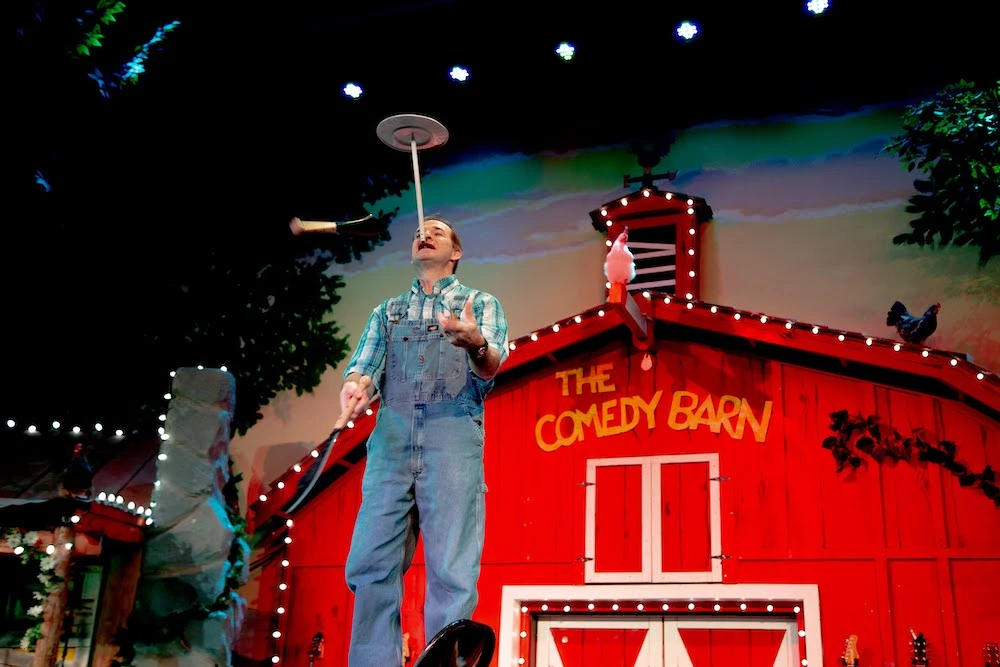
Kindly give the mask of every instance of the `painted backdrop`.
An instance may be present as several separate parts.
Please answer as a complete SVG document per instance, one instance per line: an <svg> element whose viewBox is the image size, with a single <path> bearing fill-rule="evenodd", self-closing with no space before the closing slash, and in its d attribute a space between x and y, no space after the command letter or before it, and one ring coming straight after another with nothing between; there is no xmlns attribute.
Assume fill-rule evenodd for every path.
<svg viewBox="0 0 1000 667"><path fill-rule="evenodd" d="M899 130L900 109L885 106L838 117L793 117L700 126L680 131L670 153L654 171L678 170L674 182L660 181L658 187L705 198L714 211L714 220L701 227L702 300L876 336L893 337L885 322L886 311L897 298L916 313L940 301L939 330L927 341L932 347L967 353L980 365L1000 371L1000 260L978 270L976 249L893 246L892 236L908 229L905 201L913 194L912 175L879 149ZM425 214L438 213L454 223L466 248L458 276L465 283L495 294L506 308L512 339L601 303L606 298L602 266L606 241L592 226L587 212L625 193L621 177L642 172L627 146L593 146L556 154L496 154L472 156L455 165L435 169L433 152L422 153L421 164L431 172L421 179ZM287 392L262 410L264 419L232 444L234 461L244 475L243 494L255 498L267 484L327 437L339 411L338 397L343 365L329 371L315 393L299 397ZM412 189L397 200L381 202L374 208L400 206L392 241L339 270L347 282L334 315L353 345L374 305L407 289L413 276L409 261L409 239L418 222ZM387 150L386 160L407 159L407 155ZM252 584L246 594L253 607Z"/></svg>

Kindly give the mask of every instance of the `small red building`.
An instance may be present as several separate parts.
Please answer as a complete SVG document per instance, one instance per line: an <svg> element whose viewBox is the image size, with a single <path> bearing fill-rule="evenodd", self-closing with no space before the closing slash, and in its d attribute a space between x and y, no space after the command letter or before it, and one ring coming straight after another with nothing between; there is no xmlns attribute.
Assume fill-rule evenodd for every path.
<svg viewBox="0 0 1000 667"><path fill-rule="evenodd" d="M542 667L727 666L771 667L842 665L845 649L858 650L860 665L921 664L949 667L983 664L984 649L1000 639L1000 495L993 471L1000 466L1000 381L964 355L703 302L697 295L697 232L710 213L703 200L652 190L594 212L595 225L639 227L674 224L673 249L675 283L653 290L612 285L607 302L516 340L486 405L487 534L476 619L496 628L498 643L493 665ZM258 604L273 604L276 633L260 637L260 653L296 667L309 664L311 640L322 632L319 667L345 666L352 602L343 571L360 494L365 439L376 418L368 415L342 434L322 471L320 450L293 468L250 508L252 525L272 536ZM406 578L403 624L413 657L423 648L423 563L420 552ZM317 473L319 482L291 516L286 509ZM643 211L623 224L624 211Z"/></svg>

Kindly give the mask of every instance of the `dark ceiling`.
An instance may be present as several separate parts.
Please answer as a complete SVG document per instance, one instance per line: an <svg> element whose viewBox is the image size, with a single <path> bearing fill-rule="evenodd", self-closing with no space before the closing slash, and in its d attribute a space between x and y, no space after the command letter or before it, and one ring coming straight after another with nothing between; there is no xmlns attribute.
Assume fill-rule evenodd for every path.
<svg viewBox="0 0 1000 667"><path fill-rule="evenodd" d="M406 165L374 135L379 120L398 113L429 114L447 125L450 141L421 163L428 169L480 152L562 150L633 139L656 140L672 130L712 121L799 112L840 113L868 104L916 99L963 77L997 77L994 24L984 2L956 0L923 11L918 4L870 0L833 0L827 13L814 17L797 1L588 3L567 1L375 0L357 3L292 1L260 5L202 0L130 2L120 21L107 29L105 54L141 43L168 20L182 23L152 54L138 83L101 100L86 72L38 37L50 25L32 18L36 8L74 4L19 0L5 19L4 64L9 95L5 164L0 286L9 309L0 407L57 403L74 391L87 393L91 385L72 374L93 341L124 324L90 316L95 302L126 304L143 300L144 277L97 270L124 257L149 258L150 275L159 276L172 265L159 248L224 239L227 244L253 244L252 229L283 229L291 215L336 219L357 212L365 174ZM681 20L698 22L702 32L690 43L681 43L674 31ZM469 67L472 77L462 85L448 80L447 71L456 63ZM553 52L561 40L575 44L578 55L568 63ZM367 89L361 100L346 99L340 91L349 80ZM86 285L90 273L102 273L114 291ZM44 172L50 193L35 182L36 169Z"/></svg>
<svg viewBox="0 0 1000 667"><path fill-rule="evenodd" d="M289 0L256 11L241 3L153 0L128 6L123 22L108 29L107 45L142 43L156 26L175 19L182 23L151 56L139 83L102 105L79 104L93 87L85 77L73 94L15 48L15 69L31 71L19 140L60 139L52 147L71 173L90 175L90 193L115 182L122 201L157 205L128 211L129 216L191 215L191 208L229 212L245 204L262 225L298 212L334 218L344 213L343 201L357 198L359 175L397 161L374 136L380 119L399 113L427 114L444 122L451 136L447 145L427 158L428 168L461 158L470 152L559 150L633 138L654 139L668 131L715 120L801 111L836 113L872 103L915 98L962 77L997 76L991 19L980 1L956 0L924 12L917 5L879 0L834 0L822 16L807 13L803 0L752 2L589 3L549 0L490 2L483 0L376 0L354 3ZM702 33L683 44L674 31L682 19L698 22ZM575 44L578 55L570 62L561 61L553 51L561 40ZM446 76L453 64L467 65L472 77L462 85ZM367 94L355 101L341 94L348 80L363 85Z"/></svg>

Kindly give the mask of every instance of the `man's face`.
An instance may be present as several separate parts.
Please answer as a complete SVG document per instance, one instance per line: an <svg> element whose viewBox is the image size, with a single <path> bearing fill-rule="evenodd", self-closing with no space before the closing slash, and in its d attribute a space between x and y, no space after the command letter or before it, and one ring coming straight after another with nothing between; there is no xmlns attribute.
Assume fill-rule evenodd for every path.
<svg viewBox="0 0 1000 667"><path fill-rule="evenodd" d="M427 220L424 224L425 237L421 239L419 228L415 231L411 249L413 261L428 262L439 262L446 265L449 261L458 260L462 254L460 250L454 246L450 228L444 223L434 220Z"/></svg>

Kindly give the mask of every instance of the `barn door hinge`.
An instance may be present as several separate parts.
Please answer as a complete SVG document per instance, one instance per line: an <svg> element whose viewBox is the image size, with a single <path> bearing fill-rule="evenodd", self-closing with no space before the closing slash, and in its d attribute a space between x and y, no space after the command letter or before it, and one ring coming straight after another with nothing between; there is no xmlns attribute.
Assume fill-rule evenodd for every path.
<svg viewBox="0 0 1000 667"><path fill-rule="evenodd" d="M712 558L722 560L728 559L733 557L733 556L725 554L721 554L717 555L713 555Z"/></svg>
<svg viewBox="0 0 1000 667"><path fill-rule="evenodd" d="M594 560L593 557L582 556L575 559L578 561L583 562L590 561Z"/></svg>
<svg viewBox="0 0 1000 667"><path fill-rule="evenodd" d="M577 483L577 486L585 486L594 485L594 482L590 482L585 481Z"/></svg>
<svg viewBox="0 0 1000 667"><path fill-rule="evenodd" d="M712 477L714 478L709 478L709 481L720 481L718 482L725 481L730 481L730 477Z"/></svg>

